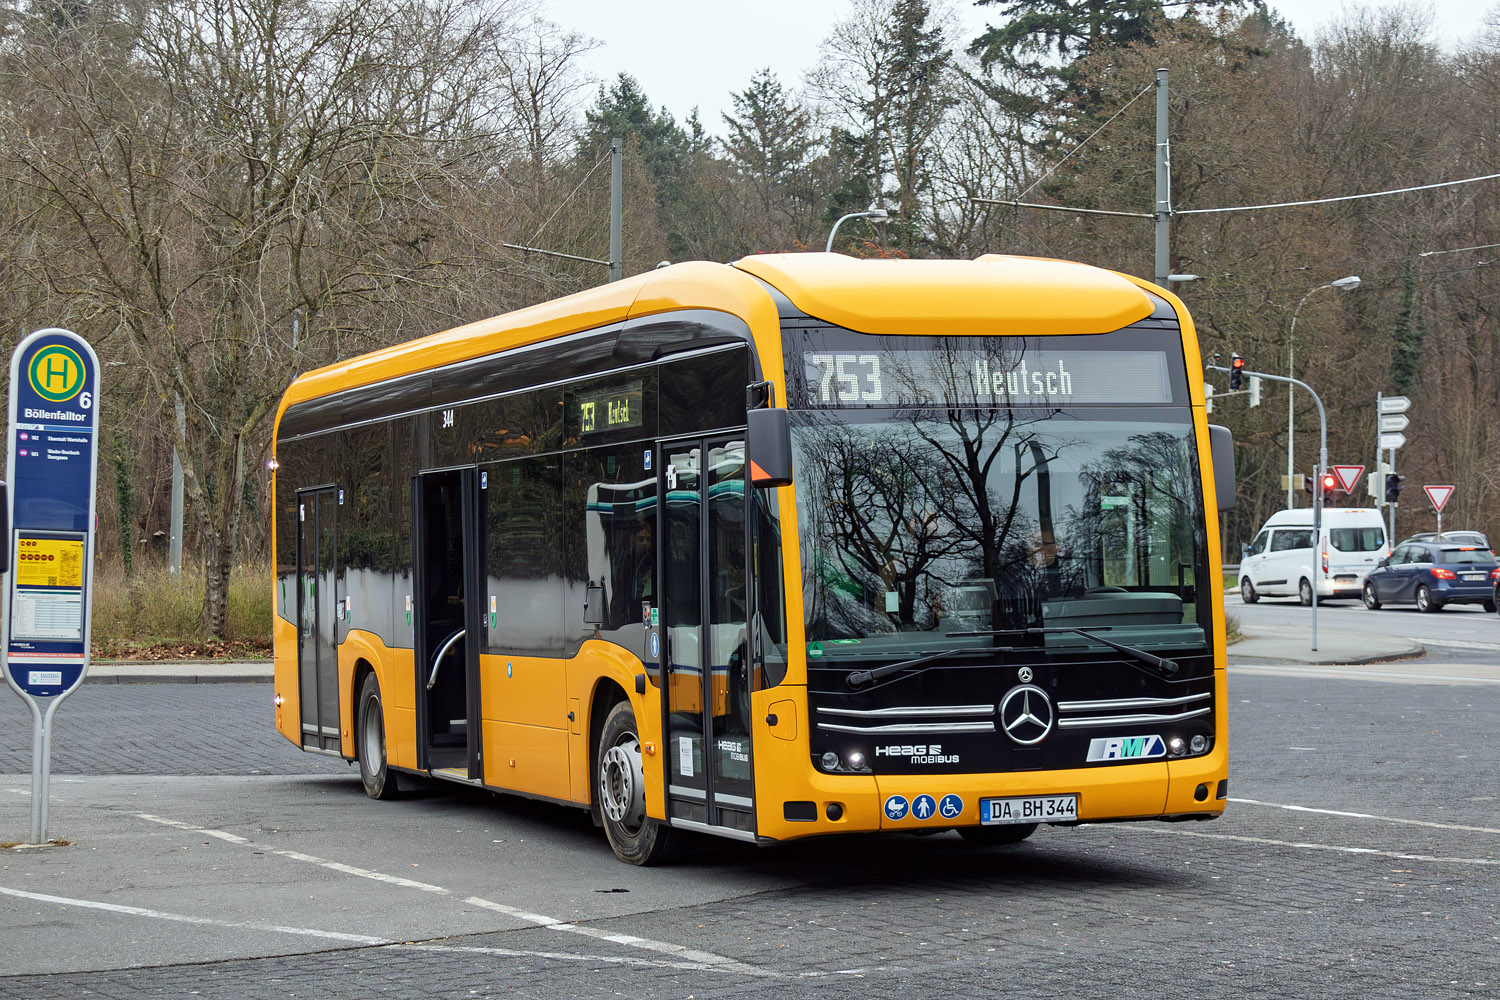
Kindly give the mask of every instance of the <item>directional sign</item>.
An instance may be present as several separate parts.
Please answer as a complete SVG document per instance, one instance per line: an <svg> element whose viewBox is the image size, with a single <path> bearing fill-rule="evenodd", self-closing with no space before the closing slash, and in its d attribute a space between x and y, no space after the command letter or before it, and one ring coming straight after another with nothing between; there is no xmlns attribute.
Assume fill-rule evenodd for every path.
<svg viewBox="0 0 1500 1000"><path fill-rule="evenodd" d="M1404 431L1409 425L1409 418L1403 414L1391 414L1379 416L1379 431L1383 433Z"/></svg>
<svg viewBox="0 0 1500 1000"><path fill-rule="evenodd" d="M1386 396L1380 398L1379 405L1380 414L1396 414L1405 413L1411 406L1410 398L1403 396Z"/></svg>
<svg viewBox="0 0 1500 1000"><path fill-rule="evenodd" d="M1423 488L1433 505L1436 512L1440 513L1455 490L1453 485L1425 485Z"/></svg>
<svg viewBox="0 0 1500 1000"><path fill-rule="evenodd" d="M1365 467L1361 465L1334 465L1330 467L1345 495L1352 493L1357 485Z"/></svg>
<svg viewBox="0 0 1500 1000"><path fill-rule="evenodd" d="M3 594L4 625L0 645L10 686L25 698L56 697L70 692L83 680L88 660L90 586L93 551L98 408L97 358L87 342L69 331L52 328L31 333L15 351L11 367L7 475L10 486L11 537L4 539L12 554Z"/></svg>
<svg viewBox="0 0 1500 1000"><path fill-rule="evenodd" d="M1405 434L1397 433L1381 433L1378 438L1378 446L1380 450L1397 449L1403 447L1406 442Z"/></svg>

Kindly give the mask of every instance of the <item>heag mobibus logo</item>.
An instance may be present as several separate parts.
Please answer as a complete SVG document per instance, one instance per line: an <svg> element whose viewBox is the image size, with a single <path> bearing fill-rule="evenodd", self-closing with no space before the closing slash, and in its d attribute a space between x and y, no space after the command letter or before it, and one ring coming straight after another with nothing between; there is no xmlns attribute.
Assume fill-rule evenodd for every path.
<svg viewBox="0 0 1500 1000"><path fill-rule="evenodd" d="M956 754L944 754L940 743L926 745L897 745L875 746L875 757L908 757L911 764L928 763L958 763L961 757Z"/></svg>
<svg viewBox="0 0 1500 1000"><path fill-rule="evenodd" d="M42 348L34 354L27 368L28 380L34 392L47 402L62 403L71 400L82 390L85 380L85 366L81 357L69 347L59 344L53 344Z"/></svg>

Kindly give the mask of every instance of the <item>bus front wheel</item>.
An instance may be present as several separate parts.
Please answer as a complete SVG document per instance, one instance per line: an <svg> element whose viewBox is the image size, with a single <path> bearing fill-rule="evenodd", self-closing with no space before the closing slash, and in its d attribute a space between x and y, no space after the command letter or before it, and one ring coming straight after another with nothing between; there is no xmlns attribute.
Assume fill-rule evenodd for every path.
<svg viewBox="0 0 1500 1000"><path fill-rule="evenodd" d="M358 703L358 717L357 749L360 773L365 791L372 799L386 800L395 798L399 792L396 775L389 770L387 759L383 709L379 685L375 673L369 673L361 685Z"/></svg>
<svg viewBox="0 0 1500 1000"><path fill-rule="evenodd" d="M600 741L596 768L598 805L608 841L618 857L628 863L645 866L660 863L668 858L671 829L664 824L647 816L641 745L633 712L628 702L619 702L608 712Z"/></svg>
<svg viewBox="0 0 1500 1000"><path fill-rule="evenodd" d="M963 839L977 846L996 846L1020 843L1030 837L1037 830L1037 824L1007 824L1003 825L968 827L957 828L959 833Z"/></svg>

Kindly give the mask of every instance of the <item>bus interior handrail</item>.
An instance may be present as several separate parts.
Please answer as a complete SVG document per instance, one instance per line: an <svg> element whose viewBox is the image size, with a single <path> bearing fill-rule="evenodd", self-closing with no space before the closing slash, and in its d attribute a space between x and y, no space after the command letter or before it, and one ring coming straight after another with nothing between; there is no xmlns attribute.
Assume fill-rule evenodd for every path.
<svg viewBox="0 0 1500 1000"><path fill-rule="evenodd" d="M440 648L434 660L434 666L427 685L427 690L431 690L435 685L440 667L443 659L453 645L466 634L466 628L461 628L446 639Z"/></svg>

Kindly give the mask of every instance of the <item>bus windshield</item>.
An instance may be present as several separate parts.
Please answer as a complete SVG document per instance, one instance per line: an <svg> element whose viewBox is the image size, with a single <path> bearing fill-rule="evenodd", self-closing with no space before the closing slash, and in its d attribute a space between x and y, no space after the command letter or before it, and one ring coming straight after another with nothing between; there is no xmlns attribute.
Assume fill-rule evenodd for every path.
<svg viewBox="0 0 1500 1000"><path fill-rule="evenodd" d="M1107 638L1132 645L1203 648L1209 613L1201 581L1206 559L1197 457L1188 408L1156 407L881 409L804 410L795 414L793 434L809 658L884 659L970 645L1034 644L1039 640L963 634L1017 629L1109 626ZM1092 646L1074 633L1047 634L1047 647Z"/></svg>

